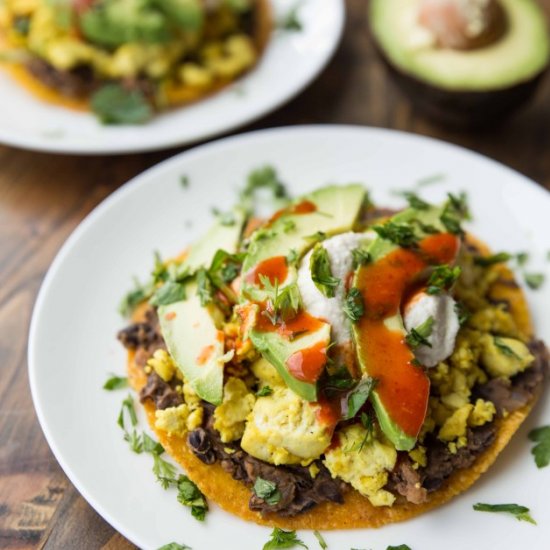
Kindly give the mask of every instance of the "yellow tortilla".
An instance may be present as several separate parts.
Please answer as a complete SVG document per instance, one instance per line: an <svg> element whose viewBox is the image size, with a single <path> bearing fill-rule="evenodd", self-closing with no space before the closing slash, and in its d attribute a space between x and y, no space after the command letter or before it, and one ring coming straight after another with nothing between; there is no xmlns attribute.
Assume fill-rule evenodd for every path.
<svg viewBox="0 0 550 550"><path fill-rule="evenodd" d="M218 463L207 465L200 461L187 446L185 438L167 435L164 431L155 430L159 440L167 452L179 463L208 499L216 503L225 510L242 518L262 525L275 526L287 529L313 529L322 530L356 528L373 528L412 518L441 505L469 488L492 464L528 415L537 399L538 395L528 405L496 421L497 431L494 443L480 455L470 468L456 471L444 484L442 488L429 494L426 502L418 505L399 500L391 507L374 507L366 497L351 489L345 494L343 504L323 503L304 513L290 518L283 518L273 514L265 516L248 508L251 491L242 482L234 480ZM525 297L520 288L506 283L515 281L512 273L504 264L496 266L502 277L491 287L491 294L509 301L512 314L520 330L527 336L532 336L531 321ZM134 354L130 351L128 369L131 386L138 392L147 380L142 368L134 364ZM154 431L155 409L154 404L149 401L144 404L150 425ZM467 238L485 254L489 253L487 247L473 238Z"/></svg>

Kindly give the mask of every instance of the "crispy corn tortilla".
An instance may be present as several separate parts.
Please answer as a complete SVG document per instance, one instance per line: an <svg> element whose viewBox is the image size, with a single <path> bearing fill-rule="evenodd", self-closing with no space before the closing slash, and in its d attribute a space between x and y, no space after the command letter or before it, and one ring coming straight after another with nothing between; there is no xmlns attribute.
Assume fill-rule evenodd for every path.
<svg viewBox="0 0 550 550"><path fill-rule="evenodd" d="M322 530L356 528L373 528L412 518L441 505L470 487L492 464L528 415L537 400L538 394L528 405L496 421L497 431L494 443L480 455L470 468L456 471L445 483L442 488L429 494L426 503L417 505L399 500L391 507L374 507L368 499L352 489L344 495L344 504L323 503L306 512L295 517L285 518L272 514L264 516L249 509L250 490L242 482L234 480L218 463L207 465L200 461L188 447L185 438L172 436L154 428L155 416L155 405L149 401L144 404L150 425L167 452L179 463L208 499L216 503L225 510L242 518L263 525L292 529L313 529ZM511 312L521 332L529 338L533 334L526 300L520 288L515 285L513 273L502 263L494 268L499 270L500 277L490 290L492 296L507 300L510 304ZM128 373L131 385L138 392L144 385L147 379L143 369L135 364L133 351L129 353ZM489 254L488 247L469 236L468 241L476 246L484 254Z"/></svg>
<svg viewBox="0 0 550 550"><path fill-rule="evenodd" d="M70 97L47 85L28 71L24 64L18 63L3 62L0 59L0 69L4 70L16 81L38 99L48 103L61 106L76 111L90 111L89 97ZM206 88L199 88L171 83L163 88L163 95L169 107L188 104L201 100L216 93L244 75L240 75L236 78L221 80ZM268 0L257 0L257 5L255 17L255 26L252 37L258 50L258 62L269 40L273 24L272 19L271 7ZM9 45L0 27L0 54L4 50L8 51ZM246 71L248 72L253 69L254 65Z"/></svg>

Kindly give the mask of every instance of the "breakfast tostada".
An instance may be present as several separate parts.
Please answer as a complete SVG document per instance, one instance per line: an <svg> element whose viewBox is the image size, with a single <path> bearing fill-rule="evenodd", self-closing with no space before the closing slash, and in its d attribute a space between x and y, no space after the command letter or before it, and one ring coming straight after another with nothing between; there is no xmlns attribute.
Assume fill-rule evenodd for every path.
<svg viewBox="0 0 550 550"><path fill-rule="evenodd" d="M420 515L468 489L492 464L536 403L548 368L548 351L534 335L525 298L502 254L492 254L484 244L461 227L468 214L464 197L450 194L445 202L435 206L408 192L409 207L398 211L373 206L363 185L326 186L287 203L268 218L258 218L247 201L218 217L209 232L174 259L156 263L151 281L131 296L132 323L118 334L128 353L128 373L163 448L180 464L205 496L226 510L250 521L287 528L329 529L379 526Z"/></svg>

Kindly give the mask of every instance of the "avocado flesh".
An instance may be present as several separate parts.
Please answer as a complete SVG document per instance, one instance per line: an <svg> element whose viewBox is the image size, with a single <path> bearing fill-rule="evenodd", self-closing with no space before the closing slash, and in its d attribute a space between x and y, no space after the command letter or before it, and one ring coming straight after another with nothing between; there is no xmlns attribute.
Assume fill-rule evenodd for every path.
<svg viewBox="0 0 550 550"><path fill-rule="evenodd" d="M312 347L320 342L324 343L328 347L330 343L330 333L331 329L329 324L325 323L318 331L291 340L287 340L276 332L261 332L254 329L249 334L250 338L254 345L266 360L270 362L276 369L285 382L288 388L307 401L313 402L317 400L317 385L299 380L292 375L287 369L286 362L295 352Z"/></svg>
<svg viewBox="0 0 550 550"><path fill-rule="evenodd" d="M224 353L224 345L223 338L219 339L215 321L216 312L213 306L203 307L197 294L197 288L195 283L189 283L186 287L187 298L181 301L158 307L158 313L161 330L169 352L175 363L197 394L206 401L216 405L222 403L223 385L223 364L220 360Z"/></svg>
<svg viewBox="0 0 550 550"><path fill-rule="evenodd" d="M388 439L393 443L397 450L407 451L412 449L416 443L416 438L405 433L393 419L385 406L376 386L371 393L371 401L381 428ZM446 229L439 219L445 207L431 207L424 210L409 208L392 217L390 221L398 223L408 223L415 218L424 224L432 226L440 232L446 232ZM377 236L367 248L371 258L371 262L377 262L395 250L399 248L396 244L379 236ZM358 361L361 369L365 374L369 375L368 368L365 362L365 358L360 345L361 339L368 336L360 333L360 323L354 323L352 328L357 352ZM395 315L384 320L384 324L394 331L400 332L405 338L406 332L402 316L399 310ZM355 287L360 279L362 270L367 268L362 265L355 273L353 283ZM415 233L421 238L426 236L415 223Z"/></svg>
<svg viewBox="0 0 550 550"><path fill-rule="evenodd" d="M469 92L480 92L504 89L533 79L545 69L550 59L550 43L544 14L534 0L499 0L506 14L508 27L503 37L488 46L468 51L438 48L421 41L414 45L415 37L422 33L422 27L417 26L414 14L419 0L370 0L370 23L375 40L390 64L398 71L423 82L448 91Z"/></svg>
<svg viewBox="0 0 550 550"><path fill-rule="evenodd" d="M224 219L219 219L215 222L204 236L192 245L188 254L181 266L181 271L187 271L190 273L194 273L202 267L208 267L211 263L216 252L221 249L229 253L234 254L238 249L241 237L243 227L246 217L244 210L238 207L231 210L232 218L232 224L224 223Z"/></svg>
<svg viewBox="0 0 550 550"><path fill-rule="evenodd" d="M161 331L172 359L199 396L206 401L216 405L222 403L223 387L223 365L219 360L224 353L223 339L218 339L217 325L222 316L221 312L213 304L203 307L197 294L197 284L193 281L186 285L186 299L157 308ZM234 223L226 225L219 218L206 234L193 245L189 254L181 267L183 272L194 273L199 269L210 265L216 252L220 249L232 254L237 252L245 217L244 210L236 208L233 212ZM202 355L208 357L204 363L199 359Z"/></svg>
<svg viewBox="0 0 550 550"><path fill-rule="evenodd" d="M287 256L292 248L300 259L316 241L304 238L321 231L328 235L340 233L351 230L360 212L366 194L363 186L354 184L343 187L333 186L325 187L297 200L296 205L307 199L316 205L317 211L305 214L287 214L274 221L266 231L261 229L253 235L242 269L244 275L241 296L242 300L251 299L260 302L266 299L265 292L253 284L246 282L246 274L253 270L259 263L272 257ZM322 342L330 343L330 324L324 323L318 331L291 340L276 331L264 332L255 328L250 331L250 338L255 346L276 369L290 389L307 401L317 401L317 384L298 380L287 371L286 361L294 353ZM295 266L289 266L287 279L278 286L283 287L296 281L297 274ZM289 220L295 225L291 231L286 230Z"/></svg>
<svg viewBox="0 0 550 550"><path fill-rule="evenodd" d="M298 261L315 243L315 239L306 238L320 231L329 235L337 234L351 230L361 209L366 193L364 188L356 183L342 187L336 186L328 186L317 190L310 194L297 199L293 204L299 204L304 201L309 201L315 204L316 211L303 214L284 213L267 228L256 231L253 235L243 265L242 272L245 276L264 260L280 256L286 257L292 249L296 252ZM241 296L257 301L265 300L265 293L255 285L247 282L245 277L241 291ZM278 281L279 287L283 287L295 281L297 276L295 266L289 266L288 275L286 281ZM289 223L294 226L289 230Z"/></svg>

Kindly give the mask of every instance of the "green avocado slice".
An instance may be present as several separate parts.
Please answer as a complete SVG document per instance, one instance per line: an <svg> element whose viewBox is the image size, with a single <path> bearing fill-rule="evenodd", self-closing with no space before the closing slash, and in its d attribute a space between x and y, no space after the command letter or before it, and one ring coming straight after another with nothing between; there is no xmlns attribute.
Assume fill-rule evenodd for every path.
<svg viewBox="0 0 550 550"><path fill-rule="evenodd" d="M158 313L161 330L171 357L197 394L206 401L216 405L222 403L223 383L223 362L224 346L223 333L220 339L215 319L219 314L214 306L203 307L197 294L197 287L194 282L186 285L187 298L178 302L159 307Z"/></svg>
<svg viewBox="0 0 550 550"><path fill-rule="evenodd" d="M256 231L252 237L242 270L243 280L241 291L241 300L259 303L266 299L266 293L260 286L247 279L247 275L263 262L272 258L287 257L292 250L295 260L286 262L288 270L284 281L278 281L280 289L292 284L297 279L296 263L316 242L315 238L310 238L320 231L328 236L348 231L352 229L364 203L366 192L362 185L352 184L343 187L335 186L328 186L298 199L279 215L265 228ZM270 330L263 330L256 326L250 332L250 337L255 346L270 363L275 367L290 389L307 401L317 401L317 383L297 379L288 370L287 361L295 353L316 346L328 346L330 342L330 324L321 322L317 330L292 338L285 336L284 331ZM299 212L300 206L309 205L309 211Z"/></svg>
<svg viewBox="0 0 550 550"><path fill-rule="evenodd" d="M410 375L407 380L417 381L420 395L410 395L411 388L403 387L401 393L404 407L408 407L409 396L415 403L418 398L427 405L429 394L429 379L419 368L408 363L415 358L404 341L406 331L399 307L396 313L383 319L383 325L393 334L399 349L399 355L405 363L399 377L403 372ZM422 209L409 208L392 217L387 223L407 226L413 231L416 238L421 239L435 233L445 233L448 231L440 219L445 209L444 205L440 207L429 207ZM371 392L371 401L383 432L398 450L411 450L415 445L417 437L404 431L397 420L393 417L380 389L376 387ZM370 356L373 348L372 339L377 338L379 333L373 330L371 325L363 319L353 325L353 333L359 364L363 372L370 376L376 376L372 370L370 361L379 358ZM354 276L353 286L358 287L362 293L369 292L369 288L362 285L363 276L370 267L400 248L396 242L378 235L367 248L371 258L371 263L359 267ZM385 384L395 382L398 386L401 380L392 380L391 371L384 373ZM395 353L393 348L387 353Z"/></svg>
<svg viewBox="0 0 550 550"><path fill-rule="evenodd" d="M202 306L197 291L197 283L193 280L185 285L186 298L177 302L159 307L158 312L161 331L172 359L199 396L206 401L216 405L221 403L223 392L223 366L224 342L218 329L223 317L219 309L215 305ZM187 257L180 267L181 272L192 275L199 269L210 265L217 251L222 249L231 254L237 253L246 216L242 209L237 208L233 210L229 224L226 218L217 220L206 234L193 245Z"/></svg>

